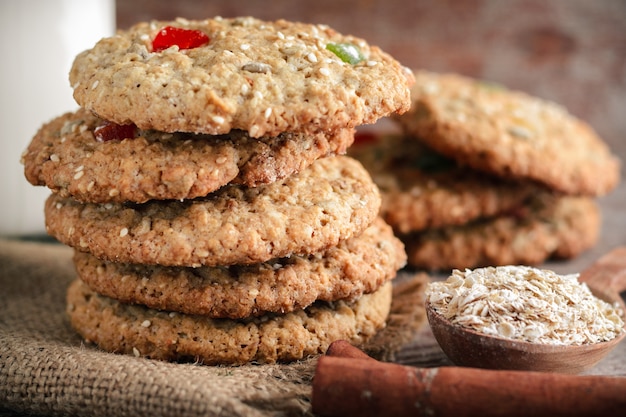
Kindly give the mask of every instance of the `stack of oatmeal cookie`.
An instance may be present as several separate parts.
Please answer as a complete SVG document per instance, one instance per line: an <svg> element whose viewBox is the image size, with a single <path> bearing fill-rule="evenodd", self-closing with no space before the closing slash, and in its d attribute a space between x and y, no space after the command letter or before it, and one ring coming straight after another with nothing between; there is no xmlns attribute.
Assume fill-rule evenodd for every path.
<svg viewBox="0 0 626 417"><path fill-rule="evenodd" d="M432 270L447 270L511 264L538 264L550 258L572 258L594 245L600 232L601 216L594 198L609 193L619 182L620 162L591 128L558 105L495 85L453 74L439 74L416 69L411 111L393 118L400 124L402 133L382 137L364 136L348 153L361 161L371 174L382 193L381 215L393 228L406 245L409 266Z"/></svg>
<svg viewBox="0 0 626 417"><path fill-rule="evenodd" d="M74 249L78 279L69 287L67 310L73 327L86 339L109 351L172 361L189 360L210 364L266 363L297 360L324 351L332 341L343 338L360 345L384 326L391 304L391 280L407 260L403 245L379 216L380 194L368 172L354 159L343 155L354 140L354 127L409 108L412 74L388 55L360 39L342 35L325 26L280 21L266 22L251 18L141 23L102 41L76 58L69 77L80 109L49 122L40 129L23 156L26 177L33 185L45 185L53 191L45 206L47 232Z"/></svg>

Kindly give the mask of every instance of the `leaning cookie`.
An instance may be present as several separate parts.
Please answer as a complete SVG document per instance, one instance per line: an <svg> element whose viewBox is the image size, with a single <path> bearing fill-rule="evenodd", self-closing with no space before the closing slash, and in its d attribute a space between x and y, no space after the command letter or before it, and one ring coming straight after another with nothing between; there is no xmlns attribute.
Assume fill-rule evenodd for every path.
<svg viewBox="0 0 626 417"><path fill-rule="evenodd" d="M179 19L171 22L159 21L140 23L112 37L102 39L93 48L77 55L70 73L70 80L77 103L105 119L120 124L135 123L139 128L171 132L187 132L211 134L224 134L234 129L245 130L253 137L273 137L285 132L308 132L331 131L373 122L393 112L405 112L411 104L409 87L413 80L412 74L389 55L359 38L343 35L326 26L284 21L263 21L249 17L239 18L219 18L197 21Z"/></svg>
<svg viewBox="0 0 626 417"><path fill-rule="evenodd" d="M394 236L392 229L378 218L365 232L321 253L304 256L295 255L260 264L245 266L185 268L114 263L100 260L89 254L75 251L74 261L78 275L90 288L98 293L126 303L141 304L154 309L204 315L216 318L227 318L236 319L262 315L270 312L287 313L304 308L316 301L356 300L365 293L371 293L396 276L397 271L406 264L406 256L402 243Z"/></svg>
<svg viewBox="0 0 626 417"><path fill-rule="evenodd" d="M365 134L359 133L355 145L348 150L348 155L360 161L370 174L380 190L382 200L381 215L394 229L397 233L404 234L435 228L464 224L475 219L494 216L521 206L540 188L530 181L517 182L504 180L497 177L461 166L453 160L435 152L415 138L398 135Z"/></svg>
<svg viewBox="0 0 626 417"><path fill-rule="evenodd" d="M83 109L73 113L68 113L55 119L41 128L32 140L22 157L26 179L34 185L45 185L62 197L71 197L79 201L96 203L129 201L140 203L156 199L189 199L204 196L231 182L249 186L256 186L277 181L303 169L319 158L334 154L343 154L353 141L353 131L347 128L330 133L303 134L285 133L273 138L252 139L242 130L218 136L142 131L132 127L121 128L113 126Z"/></svg>
<svg viewBox="0 0 626 417"><path fill-rule="evenodd" d="M156 264L168 266L209 266L258 263L292 255L320 252L362 232L376 219L380 206L380 195L370 176L358 161L345 156L321 158L304 170L281 181L253 188L229 185L204 198L180 201L152 201L142 204L107 203L103 204L79 203L72 199L51 195L44 205L47 232L66 245L91 253L99 258L124 263Z"/></svg>
<svg viewBox="0 0 626 417"><path fill-rule="evenodd" d="M353 302L317 303L304 310L300 310L285 314L269 314L261 317L238 320L214 319L204 316L154 310L138 305L124 304L91 291L81 280L75 280L69 287L67 297L67 311L72 326L84 339L97 345L103 350L167 361L190 361L210 365L227 364L238 365L253 362L264 363L289 362L324 353L333 340L344 339L356 345L361 345L383 328L390 311L392 296L392 284L387 283L374 293L365 295Z"/></svg>
<svg viewBox="0 0 626 417"><path fill-rule="evenodd" d="M424 71L415 71L416 82L412 89L412 110L397 119L408 133L418 137L437 151L473 168L507 178L532 179L566 194L598 196L611 191L620 180L620 163L618 159L590 126L572 115L557 104L491 84L453 74L437 74Z"/></svg>
<svg viewBox="0 0 626 417"><path fill-rule="evenodd" d="M493 265L521 264L536 265L552 258L559 259L567 259L575 257L596 244L601 226L601 216L598 206L590 197L562 197L551 203L534 208L531 212L521 216L512 214L475 222L463 226L451 227L401 237L405 244L408 257L408 264L414 267L432 270L443 270L471 268Z"/></svg>

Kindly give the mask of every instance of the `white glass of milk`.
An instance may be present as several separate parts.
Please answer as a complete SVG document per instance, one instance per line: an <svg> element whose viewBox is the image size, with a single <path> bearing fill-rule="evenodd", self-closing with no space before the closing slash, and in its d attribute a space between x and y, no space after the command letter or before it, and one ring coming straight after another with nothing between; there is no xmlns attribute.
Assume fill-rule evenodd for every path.
<svg viewBox="0 0 626 417"><path fill-rule="evenodd" d="M0 214L0 236L36 235L45 233L43 209L45 199L51 193L46 187L30 185L25 179L20 159L22 153L41 125L64 113L79 108L73 98L68 76L74 57L82 51L91 47L102 37L113 35L115 28L115 0L1 0L0 5L0 40L2 63L0 102L0 196L2 200Z"/></svg>

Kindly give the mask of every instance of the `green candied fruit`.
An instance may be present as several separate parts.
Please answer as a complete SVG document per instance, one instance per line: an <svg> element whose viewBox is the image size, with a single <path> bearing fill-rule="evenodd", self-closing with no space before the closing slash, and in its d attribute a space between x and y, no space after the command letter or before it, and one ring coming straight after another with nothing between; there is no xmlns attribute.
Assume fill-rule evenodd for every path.
<svg viewBox="0 0 626 417"><path fill-rule="evenodd" d="M330 43L326 45L326 49L332 52L337 56L344 62L355 65L365 60L365 58L358 47L356 45L348 43Z"/></svg>

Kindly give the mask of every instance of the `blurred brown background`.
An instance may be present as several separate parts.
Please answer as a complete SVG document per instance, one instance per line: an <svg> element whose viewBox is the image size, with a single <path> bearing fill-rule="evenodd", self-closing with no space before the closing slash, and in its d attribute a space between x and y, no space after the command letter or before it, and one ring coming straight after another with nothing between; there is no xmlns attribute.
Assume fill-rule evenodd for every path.
<svg viewBox="0 0 626 417"><path fill-rule="evenodd" d="M138 20L171 19L177 16L199 19L216 16L229 17L247 15L269 20L281 18L316 23L325 23L339 31L365 38L368 42L379 46L409 67L443 71L451 71L499 82L563 104L573 113L587 120L609 141L626 152L621 138L626 132L626 1L622 0L383 0L318 0L310 1L276 0L253 1L239 0L181 0L173 1L117 0L117 26L125 29Z"/></svg>
<svg viewBox="0 0 626 417"><path fill-rule="evenodd" d="M324 23L343 33L359 36L387 51L405 65L414 68L455 72L496 82L560 103L592 125L622 159L626 161L626 17L626 0L447 0L439 1L417 0L316 0L310 1L276 0L253 1L239 0L216 1L182 0L173 1L117 0L117 26L123 29L140 20L169 19L179 16L191 19L200 19L217 16L230 17L248 15L269 20L282 18L313 23ZM575 271L612 247L626 244L626 188L623 180L620 188L601 200L605 221L602 242L586 256L562 268Z"/></svg>

